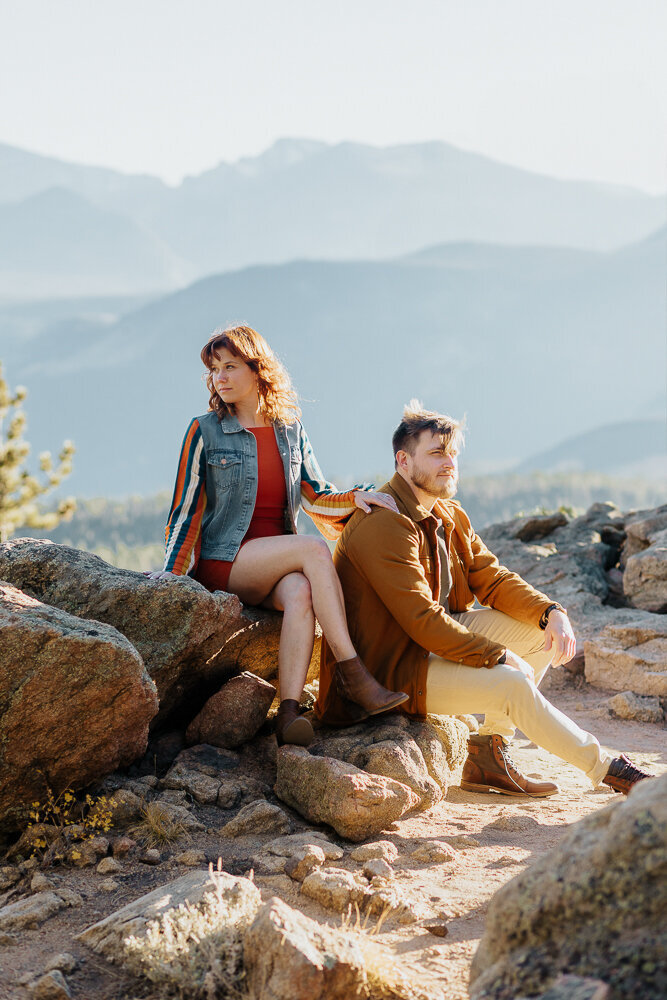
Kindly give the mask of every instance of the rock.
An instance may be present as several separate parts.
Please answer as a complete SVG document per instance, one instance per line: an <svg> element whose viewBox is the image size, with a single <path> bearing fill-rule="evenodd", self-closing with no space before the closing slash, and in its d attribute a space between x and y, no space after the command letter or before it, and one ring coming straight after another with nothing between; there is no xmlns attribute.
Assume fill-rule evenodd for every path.
<svg viewBox="0 0 667 1000"><path fill-rule="evenodd" d="M0 891L4 891L17 883L21 879L21 874L15 866L5 866L0 868Z"/></svg>
<svg viewBox="0 0 667 1000"><path fill-rule="evenodd" d="M323 866L326 860L325 854L321 847L314 845L304 845L291 857L286 859L283 869L288 876L294 880L301 882L314 870Z"/></svg>
<svg viewBox="0 0 667 1000"><path fill-rule="evenodd" d="M628 690L642 695L667 696L667 617L645 613L643 618L636 623L608 625L597 637L585 642L585 676L589 683L622 692Z"/></svg>
<svg viewBox="0 0 667 1000"><path fill-rule="evenodd" d="M319 868L311 872L303 881L301 887L301 893L313 899L326 909L330 909L336 912L346 912L348 907L356 903L361 904L369 895L369 889L368 882L356 874L351 873L343 869L331 868Z"/></svg>
<svg viewBox="0 0 667 1000"><path fill-rule="evenodd" d="M278 656L283 614L246 606L243 611L244 628L231 637L212 661L213 666L220 664L224 669L232 668L234 672L247 671L268 681L276 680L278 673ZM315 641L306 680L310 682L319 677L320 642ZM318 625L316 625L316 637L322 635Z"/></svg>
<svg viewBox="0 0 667 1000"><path fill-rule="evenodd" d="M172 859L178 864L191 867L197 867L206 866L207 860L205 853L200 850L191 849L178 854Z"/></svg>
<svg viewBox="0 0 667 1000"><path fill-rule="evenodd" d="M377 883L375 881L369 890L365 908L368 915L375 915L384 919L390 918L394 919L401 925L409 925L425 921L433 916L433 911L424 901L422 892L411 892L396 886L390 886L383 882Z"/></svg>
<svg viewBox="0 0 667 1000"><path fill-rule="evenodd" d="M445 757L447 769L450 775L462 767L467 755L467 741L473 724L478 727L477 720L472 716L465 717L468 721L446 716L429 715L426 723L413 723L411 727L419 744L423 751L425 736L432 727L434 729ZM429 753L424 753L427 766L429 765ZM443 795L446 790L443 783Z"/></svg>
<svg viewBox="0 0 667 1000"><path fill-rule="evenodd" d="M540 829L540 824L536 821L534 817L527 815L511 814L502 815L496 820L488 824L485 829L489 830L507 832L523 832L531 830L536 831Z"/></svg>
<svg viewBox="0 0 667 1000"><path fill-rule="evenodd" d="M79 963L72 954L65 952L56 955L48 961L44 968L44 972L58 970L66 974L71 974L79 967Z"/></svg>
<svg viewBox="0 0 667 1000"><path fill-rule="evenodd" d="M144 863L150 865L157 865L161 863L161 854L159 850L155 848L151 848L146 850L140 860Z"/></svg>
<svg viewBox="0 0 667 1000"><path fill-rule="evenodd" d="M378 858L382 859L388 864L392 864L398 858L398 850L392 842L388 841L378 841L360 845L350 852L350 858L354 861L359 862L363 862Z"/></svg>
<svg viewBox="0 0 667 1000"><path fill-rule="evenodd" d="M32 997L36 1000L71 1000L72 995L70 991L66 980L61 971L54 970L39 978L32 988Z"/></svg>
<svg viewBox="0 0 667 1000"><path fill-rule="evenodd" d="M100 857L104 857L108 854L110 847L110 842L106 837L100 836L92 836L87 841L88 846L93 850L96 856Z"/></svg>
<svg viewBox="0 0 667 1000"><path fill-rule="evenodd" d="M348 1000L359 995L367 980L365 972L365 959L358 945L352 938L321 925L289 907L275 896L262 907L244 938L244 964L247 970L247 983L251 1000Z"/></svg>
<svg viewBox="0 0 667 1000"><path fill-rule="evenodd" d="M161 791L160 798L161 802L184 807L189 811L193 807L188 794L185 790L169 789ZM209 781L213 779L205 779Z"/></svg>
<svg viewBox="0 0 667 1000"><path fill-rule="evenodd" d="M160 812L173 824L181 827L183 833L196 832L200 832L205 829L204 825L194 816L185 807L160 800L159 803L150 804L155 808L159 808Z"/></svg>
<svg viewBox="0 0 667 1000"><path fill-rule="evenodd" d="M316 845L323 850L326 860L338 860L344 856L344 850L331 842L328 834L319 830L310 830L276 838L264 845L263 851L269 853L280 856L291 857L298 853L303 846Z"/></svg>
<svg viewBox="0 0 667 1000"><path fill-rule="evenodd" d="M418 798L417 809L427 809L439 801L447 790L452 770L463 762L465 755L460 748L467 741L468 729L462 724L452 719L440 720L439 727L402 716L396 716L385 719L369 720L363 724L335 730L319 727L318 738L310 749L311 755L325 756L349 763L370 773L383 775L398 781L412 789Z"/></svg>
<svg viewBox="0 0 667 1000"><path fill-rule="evenodd" d="M537 1000L611 1000L611 992L609 986L598 979L583 977L564 975L558 978ZM517 998L517 1000L528 1000L528 998Z"/></svg>
<svg viewBox="0 0 667 1000"><path fill-rule="evenodd" d="M6 932L36 927L67 906L67 902L53 891L45 891L19 900L0 908L0 931Z"/></svg>
<svg viewBox="0 0 667 1000"><path fill-rule="evenodd" d="M112 853L114 857L120 859L124 858L137 846L136 841L129 837L118 837L113 840L111 844Z"/></svg>
<svg viewBox="0 0 667 1000"><path fill-rule="evenodd" d="M110 797L109 802L109 806L112 812L113 822L114 828L121 828L135 822L141 818L143 810L145 806L145 800L141 798L133 792L126 789L117 789Z"/></svg>
<svg viewBox="0 0 667 1000"><path fill-rule="evenodd" d="M560 973L597 977L611 986L614 1000L658 1000L666 994L664 957L667 952L667 927L664 920L667 904L667 775L638 783L627 798L590 815L569 827L556 847L539 858L495 894L490 903L483 936L471 966L471 997L495 1000L508 995L535 995L544 992Z"/></svg>
<svg viewBox="0 0 667 1000"><path fill-rule="evenodd" d="M641 722L662 723L665 719L658 697L636 695L631 690L617 694L609 700L608 706L617 717Z"/></svg>
<svg viewBox="0 0 667 1000"><path fill-rule="evenodd" d="M211 804L217 801L220 785L220 780L199 771L189 769L181 762L177 761L166 774L162 782L164 788L182 790L190 795L201 804Z"/></svg>
<svg viewBox="0 0 667 1000"><path fill-rule="evenodd" d="M391 879L394 873L390 865L383 858L373 858L364 863L363 872L365 877L370 880L377 878L387 880Z"/></svg>
<svg viewBox="0 0 667 1000"><path fill-rule="evenodd" d="M141 756L146 746L149 723L158 709L155 689L138 654L125 637L111 627L96 621L85 621L45 604L5 583L0 583L0 699L3 705L0 739L4 748L0 765L0 829L11 830L21 821L21 811L33 801L44 799L47 783L56 796L66 788L80 788ZM0 552L13 544L0 545Z"/></svg>
<svg viewBox="0 0 667 1000"><path fill-rule="evenodd" d="M208 904L217 893L223 899L231 914L240 909L258 910L261 900L259 891L250 880L230 875L225 872L207 872L198 871L189 873L154 890L124 906L79 934L76 939L111 961L123 963L127 957L124 942L130 935L141 939L146 933L148 924L163 917L171 911L185 904L199 908Z"/></svg>
<svg viewBox="0 0 667 1000"><path fill-rule="evenodd" d="M449 842L452 846L460 849L475 848L480 846L480 842L477 838L467 835L457 835L449 838Z"/></svg>
<svg viewBox="0 0 667 1000"><path fill-rule="evenodd" d="M422 926L430 933L435 936L443 938L448 935L449 931L448 925L442 917L434 917L425 921Z"/></svg>
<svg viewBox="0 0 667 1000"><path fill-rule="evenodd" d="M470 714L466 714L462 715L458 715L454 718L464 724L470 732L477 733L479 730L479 723L476 717Z"/></svg>
<svg viewBox="0 0 667 1000"><path fill-rule="evenodd" d="M60 828L51 824L41 823L34 823L25 829L17 841L7 852L7 857L10 861L15 858L23 858L33 853L36 849L40 849L40 842L44 842L48 845L59 839L61 832Z"/></svg>
<svg viewBox="0 0 667 1000"><path fill-rule="evenodd" d="M102 881L99 885L99 887L102 891L111 893L116 891L120 888L120 884L112 878L107 878Z"/></svg>
<svg viewBox="0 0 667 1000"><path fill-rule="evenodd" d="M147 579L143 574L111 566L93 554L48 541L24 538L11 540L0 545L0 577L38 600L75 616L112 626L125 636L140 655L157 687L160 704L159 718L161 723L184 705L192 705L205 689L221 682L229 672L224 660L208 664L234 634L250 625L238 597L220 592L211 595L201 584L186 576L160 581Z"/></svg>
<svg viewBox="0 0 667 1000"><path fill-rule="evenodd" d="M36 872L31 879L30 888L32 893L36 893L50 890L54 888L53 882L41 872Z"/></svg>
<svg viewBox="0 0 667 1000"><path fill-rule="evenodd" d="M667 611L667 504L652 511L639 513L626 519L627 538L623 552L622 564L624 568L623 577L623 589L628 601L636 607L652 612L663 613Z"/></svg>
<svg viewBox="0 0 667 1000"><path fill-rule="evenodd" d="M353 841L361 841L380 832L418 803L417 795L406 785L380 775L371 775L350 764L322 756L313 756L304 748L286 746L279 750L277 760L277 777L275 791L279 798L295 809L309 822L330 824L341 836Z"/></svg>
<svg viewBox="0 0 667 1000"><path fill-rule="evenodd" d="M251 740L263 724L276 693L276 688L261 678L249 672L245 671L224 684L221 689L208 700L200 712L191 722L186 731L186 741L189 745L204 743L225 748L234 748Z"/></svg>
<svg viewBox="0 0 667 1000"><path fill-rule="evenodd" d="M289 832L291 825L290 819L284 811L278 806L264 801L260 801L244 806L234 818L220 829L220 835L228 837L235 837L268 833L285 833Z"/></svg>
<svg viewBox="0 0 667 1000"><path fill-rule="evenodd" d="M83 868L90 867L96 864L97 860L97 856L92 848L85 842L77 843L70 847L66 854L67 859L77 868Z"/></svg>
<svg viewBox="0 0 667 1000"><path fill-rule="evenodd" d="M123 870L122 864L114 858L106 857L99 862L96 869L99 874L106 875L111 875L119 873Z"/></svg>
<svg viewBox="0 0 667 1000"><path fill-rule="evenodd" d="M427 864L440 864L454 861L456 857L456 852L450 845L445 842L439 841L428 841L418 846L410 855L411 860Z"/></svg>

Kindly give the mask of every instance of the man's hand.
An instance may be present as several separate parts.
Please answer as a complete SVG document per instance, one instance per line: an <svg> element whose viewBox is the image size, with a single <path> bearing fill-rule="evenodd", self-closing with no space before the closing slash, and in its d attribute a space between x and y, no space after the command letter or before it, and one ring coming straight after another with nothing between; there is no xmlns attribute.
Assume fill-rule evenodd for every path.
<svg viewBox="0 0 667 1000"><path fill-rule="evenodd" d="M506 653L505 665L509 666L522 672L530 682L535 683L534 671L530 664L518 656L511 650L507 648Z"/></svg>
<svg viewBox="0 0 667 1000"><path fill-rule="evenodd" d="M391 495L380 492L374 492L358 490L354 495L356 506L367 513L371 512L371 505L374 505L386 508L398 514L398 508L395 500Z"/></svg>
<svg viewBox="0 0 667 1000"><path fill-rule="evenodd" d="M553 649L552 665L556 666L568 663L576 653L576 640L568 616L563 612L554 609L549 614L545 631L545 637L544 648L547 652Z"/></svg>

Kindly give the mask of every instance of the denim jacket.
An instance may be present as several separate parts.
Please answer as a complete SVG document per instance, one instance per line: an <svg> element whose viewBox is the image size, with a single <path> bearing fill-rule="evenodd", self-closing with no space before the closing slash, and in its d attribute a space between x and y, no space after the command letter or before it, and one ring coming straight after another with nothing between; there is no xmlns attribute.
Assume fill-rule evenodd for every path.
<svg viewBox="0 0 667 1000"><path fill-rule="evenodd" d="M253 434L242 426L234 415L227 414L221 419L212 411L192 420L184 440L176 487L166 531L167 546L165 568L178 573L193 573L199 558L230 561L234 559L250 524L256 500L258 473L256 440ZM354 490L340 494L333 485L324 479L303 426L299 421L289 424L277 421L273 426L285 476L287 499L285 518L285 533L296 533L299 507L303 506L322 534L331 539L337 538L350 514L355 510Z"/></svg>

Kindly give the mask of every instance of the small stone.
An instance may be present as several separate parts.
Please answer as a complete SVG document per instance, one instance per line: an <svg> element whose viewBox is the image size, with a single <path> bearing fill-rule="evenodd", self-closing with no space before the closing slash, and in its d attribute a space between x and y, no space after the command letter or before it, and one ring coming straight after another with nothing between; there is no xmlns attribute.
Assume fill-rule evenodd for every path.
<svg viewBox="0 0 667 1000"><path fill-rule="evenodd" d="M661 723L665 720L658 696L638 695L631 691L624 691L611 698L607 704L609 709L619 718L647 723Z"/></svg>
<svg viewBox="0 0 667 1000"><path fill-rule="evenodd" d="M51 891L47 891L26 897L0 908L0 931L13 931L36 927L64 908L67 904L60 896Z"/></svg>
<svg viewBox="0 0 667 1000"><path fill-rule="evenodd" d="M78 968L79 964L73 955L69 953L61 953L54 956L45 966L45 972L58 970L66 974L70 974Z"/></svg>
<svg viewBox="0 0 667 1000"><path fill-rule="evenodd" d="M61 971L55 970L48 973L37 980L32 988L32 995L35 1000L71 1000L71 994L66 980Z"/></svg>
<svg viewBox="0 0 667 1000"><path fill-rule="evenodd" d="M134 793L126 789L119 789L112 794L109 802L113 818L113 824L115 828L125 826L140 819L145 804L144 800Z"/></svg>
<svg viewBox="0 0 667 1000"><path fill-rule="evenodd" d="M540 828L534 817L527 815L509 814L507 815L502 815L497 819L486 827L487 830L495 830L511 832L520 832Z"/></svg>
<svg viewBox="0 0 667 1000"><path fill-rule="evenodd" d="M120 884L112 878L107 878L102 881L99 885L100 889L105 892L114 892L120 888Z"/></svg>
<svg viewBox="0 0 667 1000"><path fill-rule="evenodd" d="M32 877L30 885L31 892L35 893L50 890L54 888L54 883L41 872L36 872Z"/></svg>
<svg viewBox="0 0 667 1000"><path fill-rule="evenodd" d="M113 839L111 846L113 856L117 858L123 858L127 856L133 848L137 847L136 841L129 837L121 837Z"/></svg>
<svg viewBox="0 0 667 1000"><path fill-rule="evenodd" d="M84 843L77 843L71 847L67 853L68 860L78 868L84 868L94 865L97 861L97 856L93 850Z"/></svg>
<svg viewBox="0 0 667 1000"><path fill-rule="evenodd" d="M17 942L17 938L12 935L2 932L0 932L0 947L14 946Z"/></svg>
<svg viewBox="0 0 667 1000"><path fill-rule="evenodd" d="M455 850L447 843L440 841L430 841L419 846L414 850L410 856L412 860L422 863L441 863L455 860L456 854Z"/></svg>
<svg viewBox="0 0 667 1000"><path fill-rule="evenodd" d="M442 917L436 917L425 921L423 925L426 930L435 936L443 938L449 933L448 926Z"/></svg>
<svg viewBox="0 0 667 1000"><path fill-rule="evenodd" d="M97 836L89 839L87 843L90 849L99 857L103 857L107 855L110 847L110 843L108 839L102 836Z"/></svg>
<svg viewBox="0 0 667 1000"><path fill-rule="evenodd" d="M99 874L106 875L111 875L119 873L123 870L122 864L114 858L110 857L104 857L98 864L96 869Z"/></svg>
<svg viewBox="0 0 667 1000"><path fill-rule="evenodd" d="M207 864L207 859L205 853L199 850L191 849L180 853L173 858L175 862L181 865L192 867L195 867Z"/></svg>
<svg viewBox="0 0 667 1000"><path fill-rule="evenodd" d="M0 891L3 891L11 887L19 881L21 877L21 873L16 866L5 866L0 868Z"/></svg>
<svg viewBox="0 0 667 1000"><path fill-rule="evenodd" d="M389 841L378 841L373 843L363 844L353 849L350 854L351 859L358 862L363 862L378 858L383 859L387 864L391 864L398 858L398 851L395 845Z"/></svg>
<svg viewBox="0 0 667 1000"><path fill-rule="evenodd" d="M363 869L364 876L370 880L378 879L387 880L393 878L393 871L390 865L382 858L374 858L365 863Z"/></svg>
<svg viewBox="0 0 667 1000"><path fill-rule="evenodd" d="M458 835L449 838L449 843L454 847L462 849L478 847L480 846L480 841L473 837L468 835Z"/></svg>
<svg viewBox="0 0 667 1000"><path fill-rule="evenodd" d="M291 825L288 815L278 806L264 801L257 801L242 808L234 818L220 829L219 834L227 837L237 837L249 834L268 833L288 833Z"/></svg>
<svg viewBox="0 0 667 1000"><path fill-rule="evenodd" d="M171 789L167 789L160 794L160 801L169 803L175 805L181 806L188 809L191 808L191 803L188 797L188 793L183 790Z"/></svg>
<svg viewBox="0 0 667 1000"><path fill-rule="evenodd" d="M290 858L304 846L317 846L323 850L326 860L340 860L344 855L344 850L330 841L328 834L318 830L311 830L275 838L264 845L263 851Z"/></svg>
<svg viewBox="0 0 667 1000"><path fill-rule="evenodd" d="M19 865L19 870L23 873L28 873L32 871L38 867L39 863L38 858L32 857L26 860Z"/></svg>
<svg viewBox="0 0 667 1000"><path fill-rule="evenodd" d="M326 858L322 848L314 845L305 845L284 863L284 871L291 878L296 881L301 882L315 869L324 865Z"/></svg>
<svg viewBox="0 0 667 1000"><path fill-rule="evenodd" d="M83 897L77 892L69 888L63 887L57 889L56 892L57 896L64 901L67 906L72 907L78 906L83 904Z"/></svg>
<svg viewBox="0 0 667 1000"><path fill-rule="evenodd" d="M325 908L344 913L350 905L361 903L369 892L369 887L366 880L342 869L328 868L321 868L313 871L304 879L300 890L303 894L313 899Z"/></svg>
<svg viewBox="0 0 667 1000"><path fill-rule="evenodd" d="M146 850L140 859L143 863L151 865L158 865L161 861L161 855L160 851L154 848Z"/></svg>

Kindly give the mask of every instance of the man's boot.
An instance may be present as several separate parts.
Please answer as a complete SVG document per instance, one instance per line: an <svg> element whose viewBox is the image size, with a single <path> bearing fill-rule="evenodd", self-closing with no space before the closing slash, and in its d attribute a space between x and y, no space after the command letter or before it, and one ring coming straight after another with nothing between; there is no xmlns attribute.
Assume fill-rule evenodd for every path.
<svg viewBox="0 0 667 1000"><path fill-rule="evenodd" d="M465 790L480 792L497 792L508 795L546 797L558 792L558 786L551 782L533 780L523 775L510 757L505 741L498 735L488 735L471 734L468 741L468 755L464 765L460 787Z"/></svg>
<svg viewBox="0 0 667 1000"><path fill-rule="evenodd" d="M311 723L305 718L299 714L299 702L294 699L283 699L280 704L276 717L275 731L278 747L288 744L306 746L313 742L314 735Z"/></svg>
<svg viewBox="0 0 667 1000"><path fill-rule="evenodd" d="M339 695L361 707L363 713L358 721L371 716L393 709L408 700L408 695L403 692L393 692L382 686L368 670L359 657L355 655L352 659L336 662L334 677L337 690Z"/></svg>
<svg viewBox="0 0 667 1000"><path fill-rule="evenodd" d="M616 792L627 795L635 784L640 781L654 776L638 767L625 755L621 753L621 756L612 760L607 773L602 782L610 787Z"/></svg>

